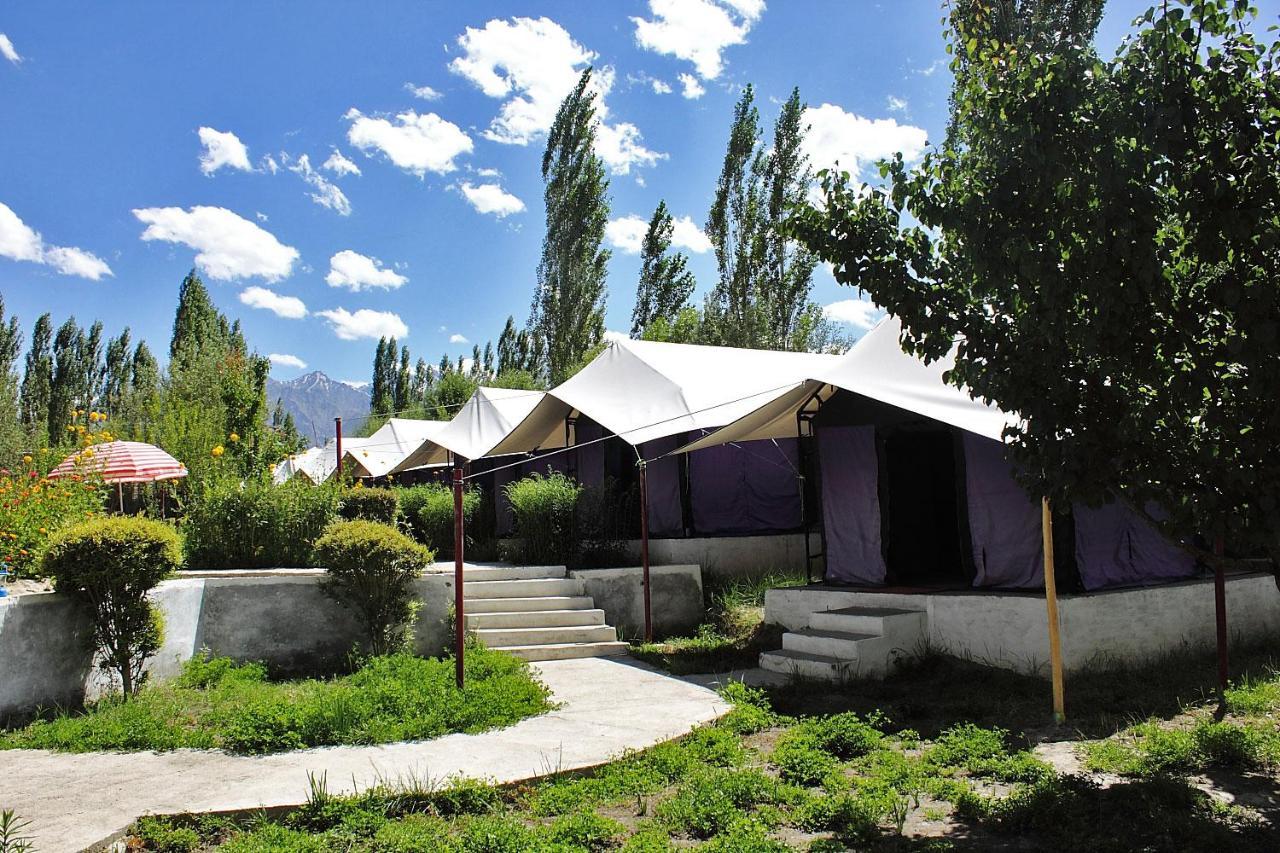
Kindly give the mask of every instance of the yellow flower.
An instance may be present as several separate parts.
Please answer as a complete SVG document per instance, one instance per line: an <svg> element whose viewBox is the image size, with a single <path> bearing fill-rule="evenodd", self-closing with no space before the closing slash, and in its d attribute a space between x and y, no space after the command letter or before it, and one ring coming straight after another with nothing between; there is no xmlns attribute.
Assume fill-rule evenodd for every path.
<svg viewBox="0 0 1280 853"><path fill-rule="evenodd" d="M23 455L23 463L27 465L31 464L34 458L29 454Z"/></svg>
<svg viewBox="0 0 1280 853"><path fill-rule="evenodd" d="M76 428L72 425L68 425L66 428L68 432L75 432Z"/></svg>
<svg viewBox="0 0 1280 853"><path fill-rule="evenodd" d="M224 449L222 445L216 445L211 451L211 455L216 458L221 457L224 453Z"/></svg>
<svg viewBox="0 0 1280 853"><path fill-rule="evenodd" d="M239 443L240 437L236 432L232 432L229 437L229 441L232 443Z"/></svg>

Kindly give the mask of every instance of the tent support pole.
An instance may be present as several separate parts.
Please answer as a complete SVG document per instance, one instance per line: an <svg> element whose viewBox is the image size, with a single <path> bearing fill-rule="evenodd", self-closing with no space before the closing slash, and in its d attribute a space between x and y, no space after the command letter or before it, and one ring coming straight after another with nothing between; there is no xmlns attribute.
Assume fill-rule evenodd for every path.
<svg viewBox="0 0 1280 853"><path fill-rule="evenodd" d="M641 542L642 585L644 620L644 634L645 642L652 642L653 638L651 607L651 587L650 574L649 543L647 467L646 461L642 459L638 462L639 472L640 500Z"/></svg>
<svg viewBox="0 0 1280 853"><path fill-rule="evenodd" d="M1048 498L1042 498L1042 528L1044 563L1044 578L1047 610L1051 668L1053 707L1054 720L1058 724L1065 723L1063 670L1062 663L1060 629L1054 562L1052 515Z"/></svg>
<svg viewBox="0 0 1280 853"><path fill-rule="evenodd" d="M335 417L335 435L336 445L335 449L337 462L336 463L336 474L339 481L341 480L343 466L342 462L343 452L342 425L342 421L341 417Z"/></svg>
<svg viewBox="0 0 1280 853"><path fill-rule="evenodd" d="M119 507L120 514L124 515L125 512L123 494L123 483L117 483Z"/></svg>
<svg viewBox="0 0 1280 853"><path fill-rule="evenodd" d="M1225 546L1223 538L1219 535L1214 542L1214 583L1217 657L1218 661L1218 707L1216 715L1220 721L1226 714L1226 699L1225 694L1228 686L1229 670L1227 616L1226 609L1224 560Z"/></svg>
<svg viewBox="0 0 1280 853"><path fill-rule="evenodd" d="M455 455L453 475L454 517L454 571L455 593L455 670L456 684L459 690L464 689L465 610L464 595L464 543L465 539L463 503L463 471L464 459Z"/></svg>

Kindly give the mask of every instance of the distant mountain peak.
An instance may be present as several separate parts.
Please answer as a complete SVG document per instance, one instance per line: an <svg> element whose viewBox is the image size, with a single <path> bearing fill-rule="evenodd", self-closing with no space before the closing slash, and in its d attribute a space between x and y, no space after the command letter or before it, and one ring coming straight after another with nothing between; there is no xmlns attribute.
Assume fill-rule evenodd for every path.
<svg viewBox="0 0 1280 853"><path fill-rule="evenodd" d="M368 390L356 388L352 384L332 379L320 370L316 370L289 380L267 379L267 394L270 405L274 406L276 399L280 400L286 411L292 414L299 432L316 446L320 446L333 434L335 417L342 417L348 429L354 431L368 417L370 402Z"/></svg>

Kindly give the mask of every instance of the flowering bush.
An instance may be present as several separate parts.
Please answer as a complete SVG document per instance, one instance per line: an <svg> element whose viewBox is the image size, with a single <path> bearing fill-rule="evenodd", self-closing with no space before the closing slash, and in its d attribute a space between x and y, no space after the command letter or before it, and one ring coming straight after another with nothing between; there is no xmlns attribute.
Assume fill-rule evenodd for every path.
<svg viewBox="0 0 1280 853"><path fill-rule="evenodd" d="M37 559L54 533L68 524L82 521L99 513L103 505L103 488L90 476L78 474L57 480L48 479L47 473L61 457L45 449L38 454L23 456L22 470L0 469L0 565L17 576L37 574ZM90 447L80 453L91 452Z"/></svg>

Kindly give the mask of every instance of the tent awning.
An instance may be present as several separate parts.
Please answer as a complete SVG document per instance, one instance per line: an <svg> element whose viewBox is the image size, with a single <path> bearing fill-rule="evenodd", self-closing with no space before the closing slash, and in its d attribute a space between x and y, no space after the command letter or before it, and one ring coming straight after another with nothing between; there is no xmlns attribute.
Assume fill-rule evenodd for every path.
<svg viewBox="0 0 1280 853"><path fill-rule="evenodd" d="M493 447L521 423L546 395L544 391L496 388L481 386L451 420L432 435L419 442L416 447L391 469L391 474L415 468L448 463L451 453L466 459L478 459L492 454Z"/></svg>
<svg viewBox="0 0 1280 853"><path fill-rule="evenodd" d="M353 446L344 441L344 465L349 463L354 466L354 474L359 477L380 477L396 471L408 456L447 427L450 422L399 418L390 418L383 426L366 438L350 440L355 442Z"/></svg>

